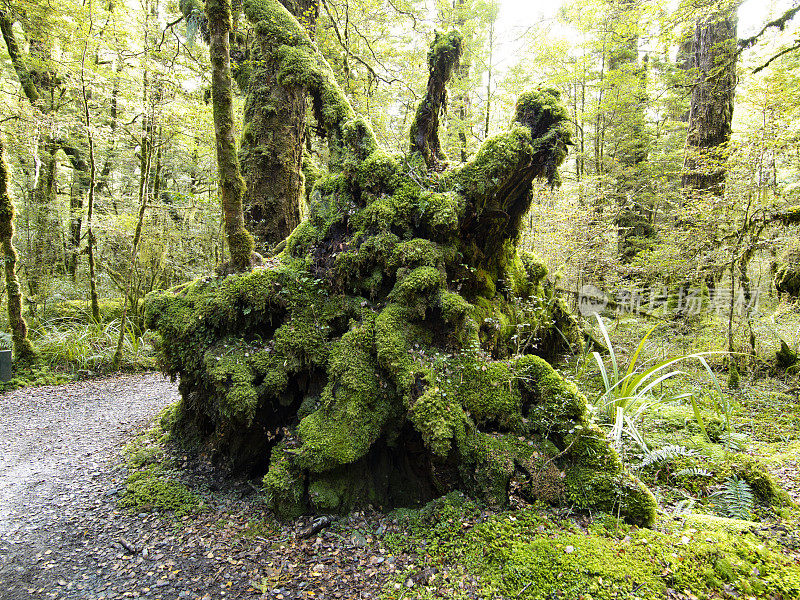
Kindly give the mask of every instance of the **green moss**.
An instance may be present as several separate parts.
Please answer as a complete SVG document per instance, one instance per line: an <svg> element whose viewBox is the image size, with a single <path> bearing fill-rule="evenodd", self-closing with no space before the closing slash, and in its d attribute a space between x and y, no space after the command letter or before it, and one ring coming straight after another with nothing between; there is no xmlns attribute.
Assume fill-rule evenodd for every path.
<svg viewBox="0 0 800 600"><path fill-rule="evenodd" d="M424 266L416 268L398 282L390 295L390 299L418 310L421 304L428 304L445 284L446 280L445 274L438 268Z"/></svg>
<svg viewBox="0 0 800 600"><path fill-rule="evenodd" d="M547 90L522 97L512 129L485 142L475 159L459 170L442 173L426 170L427 156L394 157L381 150L367 121L356 117L332 73L300 25L277 0L247 0L244 9L255 28L259 50L275 62L279 84L308 91L316 122L329 142L331 172L314 179L307 219L287 238L285 249L253 272L201 280L147 297L147 322L160 333L159 350L165 371L181 377L182 401L172 428L177 432L195 431L206 449L235 469L257 470L270 458L264 484L272 508L287 517L309 510L341 511L368 503L417 502L459 486L495 505L505 505L512 485L528 497L590 510L603 507L642 525L651 523L654 501L625 473L617 455L587 415L585 397L532 351L553 355L564 346L562 338L580 337L580 328L548 286L545 266L531 254L519 252L516 244L534 177L551 177L550 169L561 162L566 141L565 114L555 94ZM429 57L432 70L450 71L460 50L460 35L437 35ZM430 468L413 470L404 465L421 463ZM258 110L275 110L268 100Z"/></svg>
<svg viewBox="0 0 800 600"><path fill-rule="evenodd" d="M227 237L231 256L231 261L236 268L242 270L249 268L254 247L254 241L252 236L245 228L241 228Z"/></svg>
<svg viewBox="0 0 800 600"><path fill-rule="evenodd" d="M303 419L298 426L297 431L302 444L297 454L297 462L303 468L313 472L320 472L354 462L364 456L381 434L383 426L396 410L393 400L393 391L390 385L378 370L374 352L375 336L374 321L368 320L352 328L335 344L331 353L329 370L332 381L324 389L320 408Z"/></svg>
<svg viewBox="0 0 800 600"><path fill-rule="evenodd" d="M173 511L180 516L196 510L201 506L200 497L181 483L174 479L159 467L154 464L143 469L135 471L127 478L124 492L118 503L120 507L132 509L137 512L152 510Z"/></svg>
<svg viewBox="0 0 800 600"><path fill-rule="evenodd" d="M516 126L509 131L488 139L484 142L474 159L468 165L449 174L447 181L452 183L453 189L469 200L475 201L481 210L487 199L494 197L506 180L507 174L514 171L521 162L529 159L532 151L530 130L524 127Z"/></svg>
<svg viewBox="0 0 800 600"><path fill-rule="evenodd" d="M381 150L373 150L368 153L365 159L357 163L352 177L362 190L375 193L380 193L387 189L392 191L401 185L402 179L400 172L400 166L397 160ZM357 146L362 144L355 140L353 144Z"/></svg>
<svg viewBox="0 0 800 600"><path fill-rule="evenodd" d="M452 396L448 397L445 391L437 387L430 387L413 403L408 417L434 455L443 459L448 456L453 446L453 442L465 438L467 429L470 425L464 410L456 398Z"/></svg>
<svg viewBox="0 0 800 600"><path fill-rule="evenodd" d="M277 444L272 451L268 471L263 480L263 484L270 504L278 515L286 519L296 518L305 512L306 508L304 500L304 477L301 470L295 467L286 454L286 448L284 444Z"/></svg>
<svg viewBox="0 0 800 600"><path fill-rule="evenodd" d="M457 324L461 323L465 317L474 307L460 295L452 292L442 290L439 294L437 302L437 306L440 310L443 318L446 323Z"/></svg>
<svg viewBox="0 0 800 600"><path fill-rule="evenodd" d="M205 358L207 370L211 384L215 386L220 399L216 407L221 418L225 420L237 420L250 423L256 413L258 397L254 385L254 374L248 363L248 355L252 349L245 347L241 347L232 340L208 351Z"/></svg>
<svg viewBox="0 0 800 600"><path fill-rule="evenodd" d="M410 322L411 315L407 309L399 305L389 303L377 317L375 323L375 336L376 354L378 363L385 371L393 374L395 383L401 392L408 392L414 383L420 370L411 354L411 346L415 337L414 328Z"/></svg>
<svg viewBox="0 0 800 600"><path fill-rule="evenodd" d="M517 429L522 420L522 396L515 378L516 374L512 366L500 361L466 364L461 371L458 384L453 386L453 392L458 394L459 400L472 417L478 421L495 420L504 428Z"/></svg>
<svg viewBox="0 0 800 600"><path fill-rule="evenodd" d="M759 461L746 455L738 455L731 468L732 474L746 481L755 493L758 499L768 505L776 507L786 507L795 505L786 491L778 485L775 479Z"/></svg>
<svg viewBox="0 0 800 600"><path fill-rule="evenodd" d="M714 522L702 523L693 520L660 522L656 531L631 528L608 516L601 516L588 526L588 533L569 520L555 520L533 510L498 514L466 530L461 525L472 520L469 510L444 504L424 520L419 512L409 514L409 538L391 542L396 550L424 547L431 560L442 572L455 571L459 578L475 581L474 596L544 600L556 597L610 600L622 597L641 600L659 600L676 592L685 597L710 598L733 596L771 598L775 595L788 598L800 594L800 568L774 544L766 544L746 530L733 531ZM412 590L411 597L426 597Z"/></svg>

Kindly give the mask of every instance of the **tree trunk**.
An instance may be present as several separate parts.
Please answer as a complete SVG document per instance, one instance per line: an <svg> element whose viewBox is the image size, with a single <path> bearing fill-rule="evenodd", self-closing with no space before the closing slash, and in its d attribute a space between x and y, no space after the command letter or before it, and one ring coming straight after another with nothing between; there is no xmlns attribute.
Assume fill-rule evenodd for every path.
<svg viewBox="0 0 800 600"><path fill-rule="evenodd" d="M162 368L181 379L181 398L173 428L176 437L191 436L225 465L263 478L267 500L277 513L290 518L308 511L343 512L369 503L379 507L408 506L460 488L493 505L506 505L514 486L530 498L611 513L643 526L654 522L656 503L650 492L628 474L603 433L589 419L585 397L534 352L559 352L565 338L580 346L579 329L560 301L544 302L546 267L516 247L522 219L532 200L532 181L539 177L554 183L570 138L568 117L555 90L537 90L521 95L510 129L486 141L470 163L442 174L436 192L420 185L427 176L423 165L393 157L380 148L368 123L355 115L327 64L299 25L276 0L260 0L244 6L257 31L283 44L279 67L287 82L305 86L312 97L315 116L341 160L319 188L319 198L309 217L286 242L286 249L266 268L209 283L206 279L147 298L147 325L160 332ZM517 344L514 323L522 314L541 324L524 344ZM433 119L439 107L429 101L428 116Z"/></svg>
<svg viewBox="0 0 800 600"><path fill-rule="evenodd" d="M429 77L425 96L417 109L410 133L410 146L412 153L419 153L428 168L439 168L446 159L439 138L439 121L441 113L446 110L447 102L446 85L459 65L463 50L462 37L457 30L445 34L438 32L428 54Z"/></svg>
<svg viewBox="0 0 800 600"><path fill-rule="evenodd" d="M121 363L126 326L128 309L129 305L135 312L136 304L130 296L132 285L136 270L136 262L143 229L145 215L148 202L149 178L151 166L153 141L151 135L153 127L147 127L142 137L140 164L141 172L139 186L139 208L136 227L132 245L128 277L125 286L122 314L120 318L120 329L115 352L112 361L113 369L118 369Z"/></svg>
<svg viewBox="0 0 800 600"><path fill-rule="evenodd" d="M32 297L37 304L41 301L45 285L54 271L53 266L61 262L55 237L60 227L56 220L57 212L55 208L58 162L56 154L58 149L54 142L47 136L39 146L41 164L38 181L33 194L34 202L33 206L35 235L33 246L32 266L28 274L28 284Z"/></svg>
<svg viewBox="0 0 800 600"><path fill-rule="evenodd" d="M278 79L279 58L276 54L282 45L281 41L272 37L258 34L258 29L252 52L252 68L245 107L244 124L241 147L241 165L246 185L244 200L245 221L255 240L255 249L263 255L287 237L300 221L299 207L304 195L304 180L302 174L303 151L306 126L306 89L300 82L290 83ZM283 0L282 4L295 16L312 39L319 10L319 0Z"/></svg>
<svg viewBox="0 0 800 600"><path fill-rule="evenodd" d="M66 269L72 280L76 281L77 273L78 255L80 251L80 244L83 224L82 220L84 204L84 193L86 192L88 184L85 180L84 173L73 171L73 180L70 189L70 215L69 234L67 239L66 258Z"/></svg>
<svg viewBox="0 0 800 600"><path fill-rule="evenodd" d="M230 51L231 7L230 0L206 0L206 10L209 24L210 50L212 69L212 94L216 141L216 149L223 214L226 237L231 255L231 266L234 271L245 271L251 267L254 243L252 237L245 227L243 212L244 181L241 175L237 156L233 121L231 69L230 64Z"/></svg>
<svg viewBox="0 0 800 600"><path fill-rule="evenodd" d="M93 216L97 184L96 177L96 165L94 139L92 132L87 90L84 70L85 66L86 46L82 55L81 74L81 93L89 155L89 170L88 193L86 226L87 232L87 253L89 274L90 300L92 316L96 323L100 323L100 313L96 282L94 247L95 243L93 231ZM80 222L79 220L75 245L76 249L80 241Z"/></svg>
<svg viewBox="0 0 800 600"><path fill-rule="evenodd" d="M5 268L6 288L8 295L8 310L9 322L12 332L15 359L19 362L32 360L35 356L35 352L27 336L27 326L22 314L22 296L19 281L16 274L17 254L12 241L14 233L14 207L10 195L10 172L5 160L5 150L3 138L0 136L0 239L3 249Z"/></svg>
<svg viewBox="0 0 800 600"><path fill-rule="evenodd" d="M733 112L735 89L737 81L736 72L737 45L736 34L736 10L739 5L734 5L723 14L714 16L696 26L692 48L691 65L694 71L695 79L690 101L689 124L682 182L685 196L687 200L707 194L722 198L727 169L726 164Z"/></svg>

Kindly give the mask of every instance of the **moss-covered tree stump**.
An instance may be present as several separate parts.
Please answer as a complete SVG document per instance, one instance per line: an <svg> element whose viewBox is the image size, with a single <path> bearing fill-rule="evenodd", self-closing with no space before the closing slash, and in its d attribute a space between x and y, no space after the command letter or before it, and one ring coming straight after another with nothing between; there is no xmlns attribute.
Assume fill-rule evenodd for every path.
<svg viewBox="0 0 800 600"><path fill-rule="evenodd" d="M207 278L147 298L147 324L159 332L164 370L180 379L181 400L174 430L210 450L231 470L264 476L264 486L274 510L287 518L308 511L343 511L365 504L386 508L423 502L457 488L495 505L506 505L512 488L528 498L617 513L637 524L651 524L656 508L651 493L626 472L602 431L589 418L585 397L551 367L546 358L582 343L581 333L561 301L547 288L545 266L516 247L521 220L529 206L534 178L554 179L568 144L567 114L554 91L538 90L521 96L509 131L488 140L472 161L457 169L428 171L422 152L392 157L379 148L367 122L355 116L325 63L302 29L276 0L247 1L244 8L260 33L278 38L279 76L302 84L311 96L316 119L324 131L331 150L331 172L314 186L311 214L288 238L283 252L251 273ZM431 49L450 47L439 38ZM442 61L432 56L431 73Z"/></svg>

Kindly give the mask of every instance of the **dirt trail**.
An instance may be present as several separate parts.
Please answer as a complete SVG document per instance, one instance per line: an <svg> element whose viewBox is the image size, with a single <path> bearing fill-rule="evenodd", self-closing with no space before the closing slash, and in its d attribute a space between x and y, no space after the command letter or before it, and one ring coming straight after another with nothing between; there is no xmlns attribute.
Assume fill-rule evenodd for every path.
<svg viewBox="0 0 800 600"><path fill-rule="evenodd" d="M130 590L113 590L114 584L97 575L113 563L122 548L117 541L122 526L115 524L115 502L122 476L114 467L119 461L119 450L134 430L138 430L165 406L177 399L176 387L160 375L145 374L90 381L55 387L28 388L0 395L0 540L0 598L19 600L25 598L113 598Z"/></svg>

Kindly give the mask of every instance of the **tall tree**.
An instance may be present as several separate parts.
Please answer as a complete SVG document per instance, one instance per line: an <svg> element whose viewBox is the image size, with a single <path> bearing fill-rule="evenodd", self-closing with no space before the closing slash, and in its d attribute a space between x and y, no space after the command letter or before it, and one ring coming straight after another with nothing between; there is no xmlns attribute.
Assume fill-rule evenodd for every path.
<svg viewBox="0 0 800 600"><path fill-rule="evenodd" d="M27 325L22 315L21 292L19 281L16 274L17 254L13 244L15 210L10 194L10 172L5 159L5 142L0 135L0 241L3 251L5 268L6 290L8 294L8 313L14 348L14 354L17 361L27 361L35 357L35 352L27 336Z"/></svg>
<svg viewBox="0 0 800 600"><path fill-rule="evenodd" d="M618 207L616 222L618 233L618 256L624 262L628 262L647 245L654 232L651 220L651 209L642 168L648 154L648 146L645 116L646 100L646 60L639 62L639 35L641 11L632 0L612 3L609 9L610 34L607 43L608 67L606 98L606 116L608 127L606 143L609 147L607 153L613 163L608 168L614 179L613 193Z"/></svg>
<svg viewBox="0 0 800 600"><path fill-rule="evenodd" d="M280 242L298 225L300 217L299 207L304 195L304 180L302 172L304 141L306 133L306 92L303 82L296 80L292 71L279 71L282 53L286 52L285 40L278 37L268 36L256 27L251 56L252 69L248 86L240 157L243 175L247 185L244 199L245 217L247 224L255 239L257 252L265 253ZM319 10L319 0L283 0L282 4L303 26L307 34L313 39Z"/></svg>
<svg viewBox="0 0 800 600"><path fill-rule="evenodd" d="M206 0L206 11L208 22L212 71L212 94L216 142L216 150L225 229L231 256L231 268L235 271L244 271L250 267L254 244L252 236L245 227L242 204L245 187L240 171L236 148L233 111L233 101L230 56L230 34L232 26L231 0Z"/></svg>
<svg viewBox="0 0 800 600"><path fill-rule="evenodd" d="M726 161L731 133L735 91L737 80L736 69L737 49L736 24L738 3L729 3L697 23L692 44L691 65L694 76L690 104L688 133L682 183L687 200L706 194L722 197L726 174Z"/></svg>

